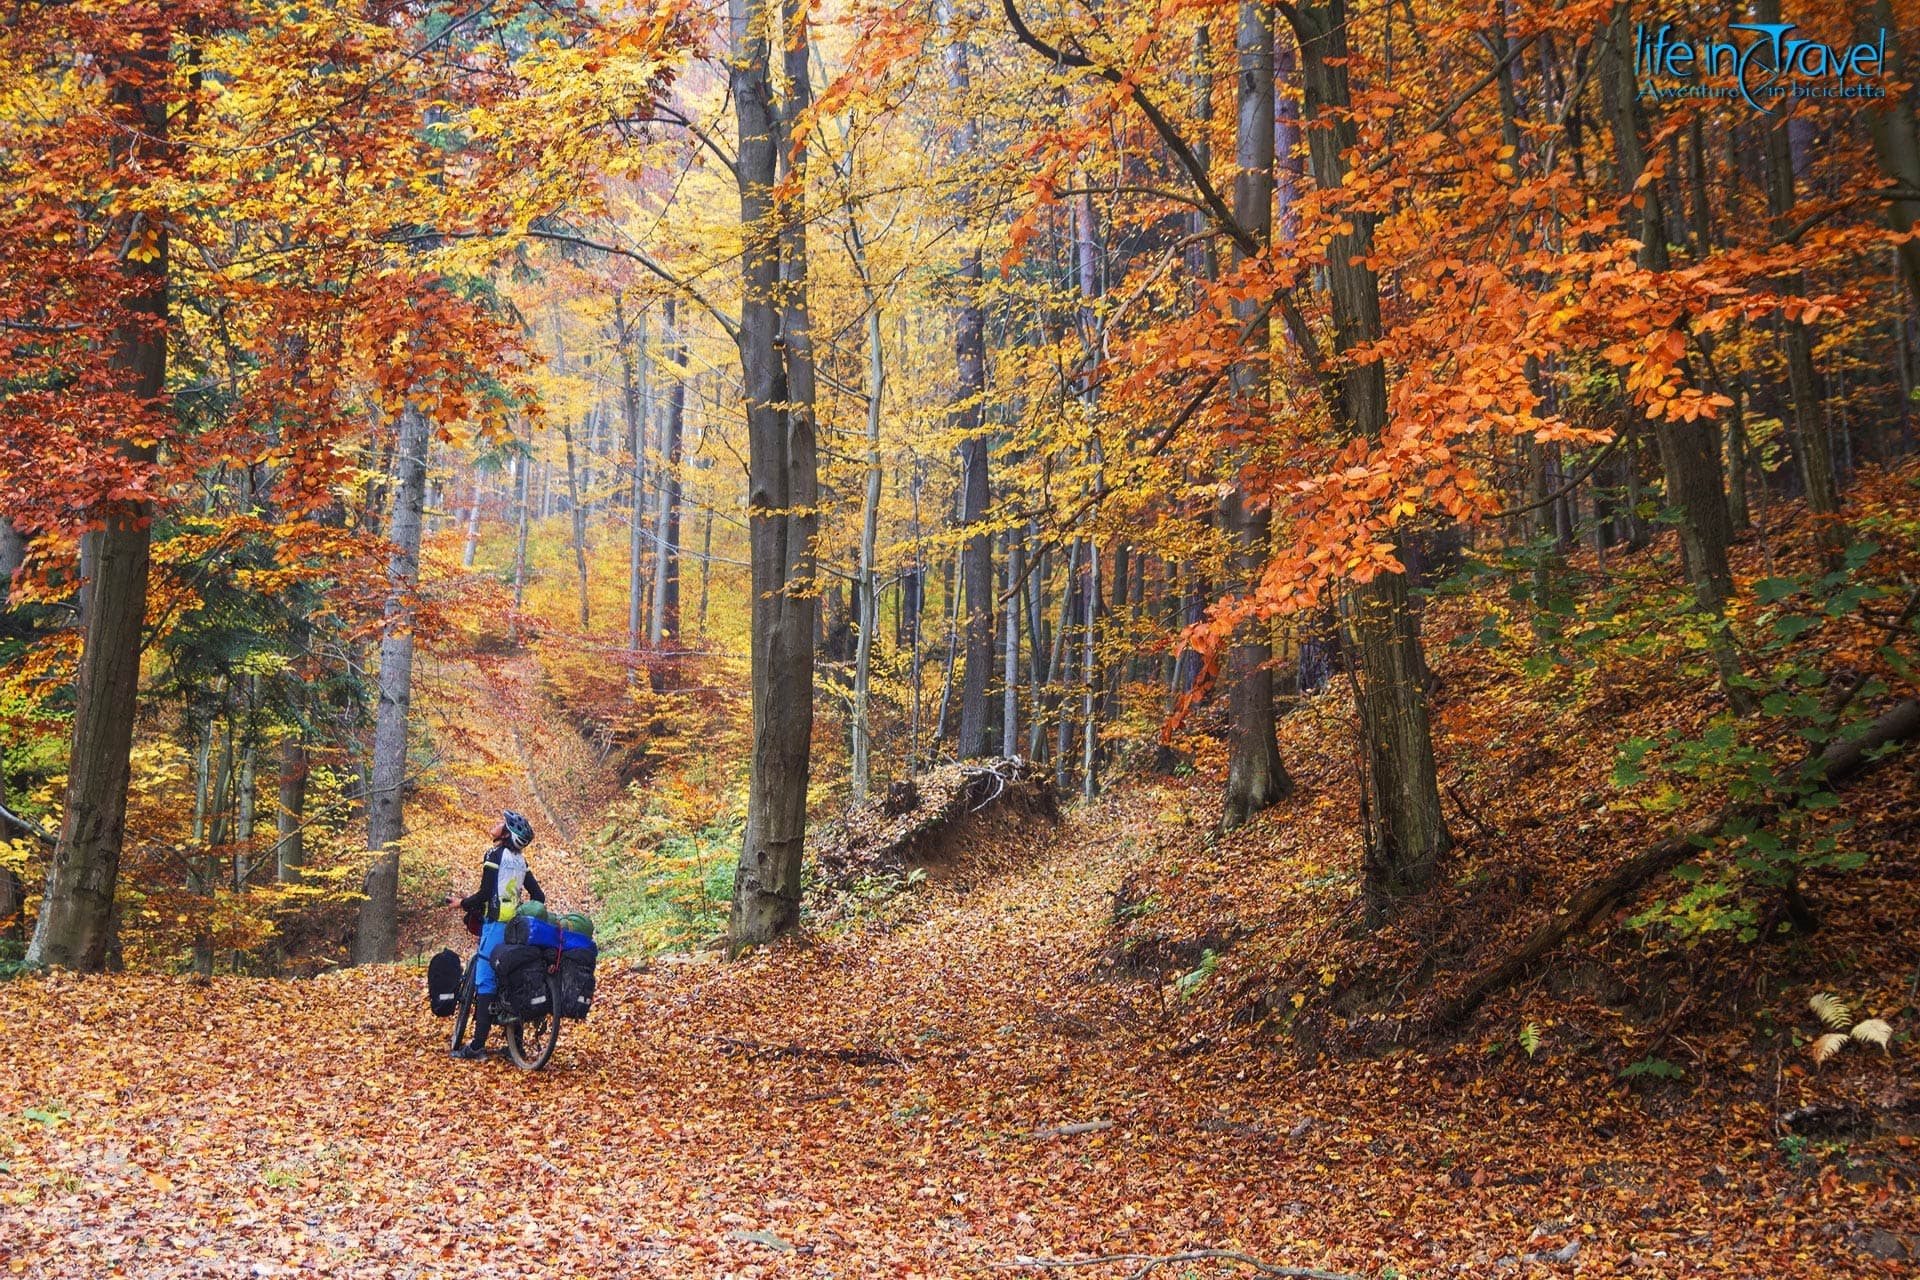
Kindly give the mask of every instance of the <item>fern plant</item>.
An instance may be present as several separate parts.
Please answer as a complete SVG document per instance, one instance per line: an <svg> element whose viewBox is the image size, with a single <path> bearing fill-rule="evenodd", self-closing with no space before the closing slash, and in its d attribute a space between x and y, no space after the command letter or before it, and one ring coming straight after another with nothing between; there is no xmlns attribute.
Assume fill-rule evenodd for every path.
<svg viewBox="0 0 1920 1280"><path fill-rule="evenodd" d="M1855 1043L1876 1045L1889 1054L1893 1032L1889 1023L1879 1018L1854 1021L1853 1011L1845 1001L1831 993L1821 992L1809 997L1808 1006L1828 1030L1812 1042L1809 1050L1817 1066L1821 1065L1850 1045Z"/></svg>

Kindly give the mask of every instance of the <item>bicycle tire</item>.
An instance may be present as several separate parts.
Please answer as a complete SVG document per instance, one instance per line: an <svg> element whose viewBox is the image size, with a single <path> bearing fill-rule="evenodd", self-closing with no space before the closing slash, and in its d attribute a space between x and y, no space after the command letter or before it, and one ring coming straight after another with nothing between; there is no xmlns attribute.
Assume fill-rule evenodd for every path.
<svg viewBox="0 0 1920 1280"><path fill-rule="evenodd" d="M509 1056L516 1066L528 1071L540 1070L549 1062L557 1044L560 1028L558 980L553 974L547 974L546 979L548 991L548 1012L533 1018L516 1020L507 1027L507 1044Z"/></svg>
<svg viewBox="0 0 1920 1280"><path fill-rule="evenodd" d="M473 1014L478 960L477 955L469 960L460 985L453 1020L450 1048L454 1050L461 1048Z"/></svg>

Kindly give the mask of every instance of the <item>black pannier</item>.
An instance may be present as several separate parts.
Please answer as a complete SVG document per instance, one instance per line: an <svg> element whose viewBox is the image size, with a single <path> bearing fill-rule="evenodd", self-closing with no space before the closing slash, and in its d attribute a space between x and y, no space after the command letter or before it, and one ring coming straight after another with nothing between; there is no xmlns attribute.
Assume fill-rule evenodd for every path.
<svg viewBox="0 0 1920 1280"><path fill-rule="evenodd" d="M430 959L427 971L427 986L431 1010L435 1016L443 1017L452 1016L458 1003L459 989L463 976L463 967L459 956L451 949L443 949Z"/></svg>
<svg viewBox="0 0 1920 1280"><path fill-rule="evenodd" d="M565 949L560 953L558 978L560 1010L562 1018L585 1019L590 1009L595 990L595 969L597 952L594 947Z"/></svg>
<svg viewBox="0 0 1920 1280"><path fill-rule="evenodd" d="M524 1019L542 1016L551 1012L549 990L547 985L548 967L555 957L551 949L525 945L503 944L494 949L489 958L495 969L498 998L510 1015Z"/></svg>

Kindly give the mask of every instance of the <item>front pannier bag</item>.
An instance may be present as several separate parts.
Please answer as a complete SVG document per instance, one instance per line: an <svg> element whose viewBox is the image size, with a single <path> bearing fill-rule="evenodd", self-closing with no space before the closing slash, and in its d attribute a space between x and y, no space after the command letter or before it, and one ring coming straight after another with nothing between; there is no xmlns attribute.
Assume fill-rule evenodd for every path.
<svg viewBox="0 0 1920 1280"><path fill-rule="evenodd" d="M451 949L443 949L430 959L427 971L427 985L431 1010L434 1015L440 1017L452 1016L456 1009L463 970L459 956Z"/></svg>

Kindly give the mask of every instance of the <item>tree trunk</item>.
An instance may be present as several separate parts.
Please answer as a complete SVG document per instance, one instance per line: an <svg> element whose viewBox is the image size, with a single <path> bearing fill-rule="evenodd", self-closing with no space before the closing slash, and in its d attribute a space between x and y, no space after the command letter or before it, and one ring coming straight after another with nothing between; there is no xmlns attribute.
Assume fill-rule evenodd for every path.
<svg viewBox="0 0 1920 1280"><path fill-rule="evenodd" d="M480 530L480 512L482 496L482 472L476 464L474 471L470 503L467 517L465 538L462 556L462 569L471 570L475 563Z"/></svg>
<svg viewBox="0 0 1920 1280"><path fill-rule="evenodd" d="M1097 794L1098 733L1097 712L1098 675L1097 656L1097 628L1101 607L1101 565L1097 537L1087 539L1088 556L1082 643L1082 683L1083 687L1081 785L1082 799L1092 801Z"/></svg>
<svg viewBox="0 0 1920 1280"><path fill-rule="evenodd" d="M1024 584L1025 568L1022 544L1011 531L1007 534L1006 581L1008 596L1005 606L1005 632L1002 659L1003 665L1002 718L1000 755L1011 756L1019 752L1018 722L1020 681L1019 676L1019 659L1021 594Z"/></svg>
<svg viewBox="0 0 1920 1280"><path fill-rule="evenodd" d="M809 105L810 88L804 6L795 0L730 0L730 80L740 141L736 169L747 251L742 256L742 295L739 340L748 431L752 718L753 738L746 830L735 877L728 933L729 954L772 941L798 924L812 718L812 682L816 619L814 537L817 526L817 452L813 405L813 366L806 307L805 147L788 127ZM770 61L774 35L785 53L788 93L783 114L775 108ZM774 188L783 152L793 170L777 204Z"/></svg>
<svg viewBox="0 0 1920 1280"><path fill-rule="evenodd" d="M377 680L378 699L367 804L368 846L375 856L366 874L351 958L355 964L389 962L396 955L399 851L392 846L404 833L403 807L406 778L413 641L428 449L432 434L428 419L409 403L398 418L397 470L387 536L395 549L388 566L390 593L386 601Z"/></svg>
<svg viewBox="0 0 1920 1280"><path fill-rule="evenodd" d="M1722 484L1716 424L1709 421L1682 424L1656 421L1655 434L1668 499L1681 513L1680 529L1689 575L1702 606L1718 614L1733 589L1727 554L1730 532ZM1666 271L1669 267L1666 224L1657 184L1634 191L1646 166L1636 74L1626 51L1632 38L1629 6L1616 4L1610 38L1604 54L1612 63L1612 75L1606 81L1618 163L1620 188L1639 204L1639 266L1647 271Z"/></svg>
<svg viewBox="0 0 1920 1280"><path fill-rule="evenodd" d="M1450 841L1438 792L1418 628L1404 574L1384 573L1351 589L1347 611L1362 731L1366 813L1366 893L1375 919L1390 911L1395 900L1428 886ZM1313 177L1324 192L1344 186L1347 152L1355 143L1347 60L1347 13L1345 0L1300 6L1289 13L1298 39ZM1372 249L1373 216L1355 209L1348 213L1349 230L1331 237L1326 269L1331 290L1336 349L1342 354L1379 339L1382 331L1378 277L1366 260ZM1341 428L1350 436L1376 440L1387 422L1386 369L1378 359L1363 363L1345 362L1340 399Z"/></svg>
<svg viewBox="0 0 1920 1280"><path fill-rule="evenodd" d="M145 502L100 502L93 513L98 524L81 538L83 562L88 568L62 827L52 857L26 964L96 971L106 966L113 938L114 900L122 847L150 565L152 509ZM161 395L168 349L168 236L164 217L133 212L115 221L114 243L145 239L145 262L124 254L117 265L125 288L111 343L110 372L117 386L144 407ZM107 63L109 111L117 139L112 162L116 174L157 176L167 165L168 108L164 92L170 70L170 32L157 25L137 51ZM154 447L128 439L119 450L137 465L152 463Z"/></svg>
<svg viewBox="0 0 1920 1280"><path fill-rule="evenodd" d="M276 817L276 881L282 884L300 884L304 874L305 850L303 829L306 795L310 766L304 737L296 731L282 741Z"/></svg>
<svg viewBox="0 0 1920 1280"><path fill-rule="evenodd" d="M589 578L585 547L586 514L579 482L573 429L563 414L561 421L566 467L567 491L578 592L578 620L582 632L590 631Z"/></svg>
<svg viewBox="0 0 1920 1280"><path fill-rule="evenodd" d="M1812 333L1798 317L1779 319L1785 344L1798 459L1808 507L1815 516L1817 538L1829 558L1836 558L1847 538L1837 519L1839 506L1830 439L1816 385ZM1768 204L1775 236L1784 241L1790 233L1796 201L1794 162L1789 119L1765 122ZM1780 0L1755 0L1755 14L1759 23L1780 22ZM1787 292L1804 294L1806 280L1798 272L1778 283Z"/></svg>
<svg viewBox="0 0 1920 1280"><path fill-rule="evenodd" d="M532 460L530 439L525 453L515 458L516 524L516 540L514 570L514 605L516 613L524 608L525 590L527 579Z"/></svg>
<svg viewBox="0 0 1920 1280"><path fill-rule="evenodd" d="M649 642L657 649L668 635L678 631L681 500L682 435L686 391L684 380L676 371L667 394L666 414L661 427L659 501L655 533L653 594L649 631ZM671 356L676 366L684 366L686 355L684 339L676 330L676 303L670 298L666 303L665 327L674 332L676 345Z"/></svg>
<svg viewBox="0 0 1920 1280"><path fill-rule="evenodd" d="M645 526L646 451L647 411L650 387L646 312L641 313L637 326L630 330L625 314L623 293L614 293L615 322L622 377L622 410L632 471L629 498L629 601L627 646L630 652L638 650L642 627ZM636 667L628 666L627 681L634 680Z"/></svg>
<svg viewBox="0 0 1920 1280"><path fill-rule="evenodd" d="M994 643L994 582L991 535L985 524L990 501L989 448L984 420L986 383L984 314L979 296L983 285L982 253L977 243L966 248L958 273L954 336L957 378L953 425L960 437L960 524L969 532L964 543L963 568L965 605L964 683L961 691L957 752L961 759L978 758L988 753L990 720L988 690L992 672ZM969 47L964 39L954 34L951 0L942 0L941 19L950 34L946 52L949 88L956 100L963 100L970 89ZM978 125L970 116L959 127L955 149L959 157L970 156L977 144Z"/></svg>
<svg viewBox="0 0 1920 1280"><path fill-rule="evenodd" d="M1891 95L1883 102L1868 104L1865 108L1881 173L1905 195L1888 200L1886 218L1892 230L1908 232L1920 218L1920 134L1911 100L1907 95ZM1889 82L1904 82L1905 76L1891 0L1876 0L1860 20L1859 39L1878 44L1880 31L1886 32L1887 51L1885 77ZM1897 247L1898 260L1909 298L1920 307L1920 241L1909 239Z"/></svg>
<svg viewBox="0 0 1920 1280"><path fill-rule="evenodd" d="M1265 623L1251 619L1240 623L1228 653L1226 671L1229 690L1229 759L1220 822L1222 830L1233 830L1292 792L1293 783L1280 758L1273 704L1272 652ZM1239 10L1236 46L1238 62L1234 213L1236 222L1262 247L1271 242L1275 155L1274 8L1270 0L1244 0ZM1228 571L1233 590L1251 589L1269 558L1270 511L1265 504L1251 501L1238 481L1221 501L1220 518L1229 540ZM1232 380L1238 410L1252 418L1266 413L1270 327L1259 319L1247 337L1247 358L1235 367ZM1254 318L1258 304L1246 299L1235 304L1235 315L1244 322ZM1233 261L1238 268L1248 259L1244 249L1236 245Z"/></svg>
<svg viewBox="0 0 1920 1280"><path fill-rule="evenodd" d="M879 507L882 494L881 433L885 370L879 297L869 287L867 297L868 370L865 473L863 496L858 589L859 629L856 653L851 753L853 798L856 803L867 797L871 781L871 661L878 616L877 536Z"/></svg>

